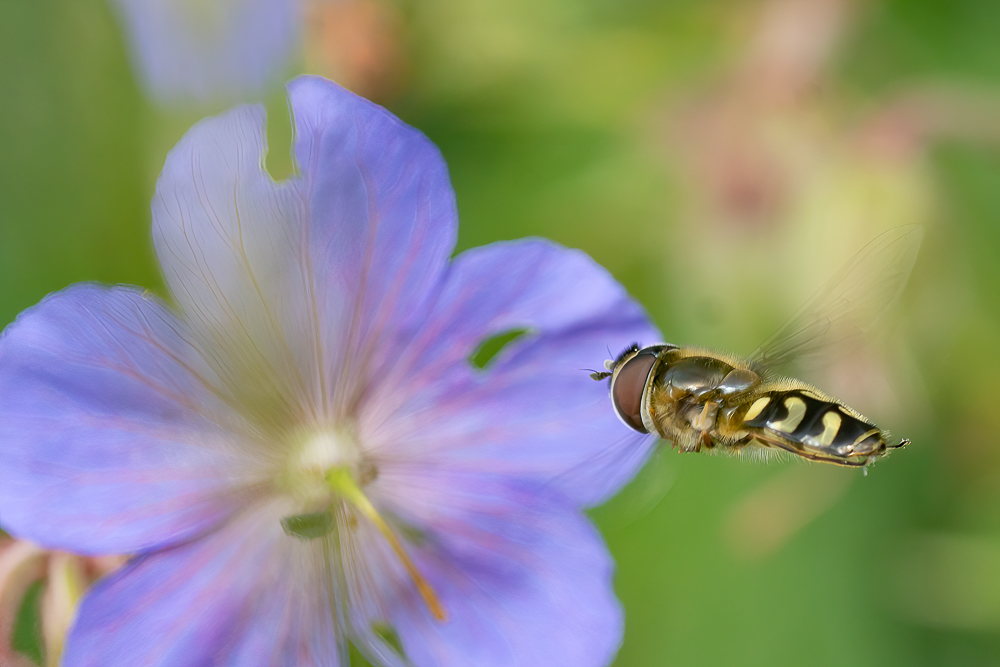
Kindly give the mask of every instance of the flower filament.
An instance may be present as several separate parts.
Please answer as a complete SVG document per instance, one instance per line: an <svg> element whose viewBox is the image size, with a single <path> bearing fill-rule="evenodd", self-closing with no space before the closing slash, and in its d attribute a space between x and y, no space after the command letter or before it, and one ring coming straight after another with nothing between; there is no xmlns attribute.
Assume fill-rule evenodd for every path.
<svg viewBox="0 0 1000 667"><path fill-rule="evenodd" d="M372 522L388 542L414 582L424 601L435 618L442 622L447 619L447 615L432 587L420 573L389 526L358 486L348 468L343 466L330 469L324 478L334 492L352 505Z"/></svg>
<svg viewBox="0 0 1000 667"><path fill-rule="evenodd" d="M351 505L372 522L387 541L413 581L425 603L435 619L443 622L447 620L447 614L430 584L420 573L391 528L357 484L349 466L336 466L328 469L323 478L334 494ZM333 514L328 506L324 511L288 516L281 519L281 524L286 534L303 539L316 539L331 533L335 528Z"/></svg>

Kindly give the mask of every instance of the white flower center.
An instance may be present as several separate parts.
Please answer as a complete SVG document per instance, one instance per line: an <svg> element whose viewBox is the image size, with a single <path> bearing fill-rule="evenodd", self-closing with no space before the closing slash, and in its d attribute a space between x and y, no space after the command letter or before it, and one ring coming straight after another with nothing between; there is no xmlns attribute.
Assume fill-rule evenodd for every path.
<svg viewBox="0 0 1000 667"><path fill-rule="evenodd" d="M281 481L281 486L296 502L303 511L311 511L315 508L324 507L330 502L331 493L325 477L328 471L342 468L356 471L365 467L361 448L349 430L328 427L300 432L289 441L290 456Z"/></svg>
<svg viewBox="0 0 1000 667"><path fill-rule="evenodd" d="M435 591L419 571L391 526L382 516L364 492L363 487L377 476L377 469L372 461L365 458L357 441L346 429L322 429L292 441L300 444L293 455L285 480L288 491L296 501L301 511L281 518L282 528L289 536L308 540L326 537L338 528L335 506L348 506L368 520L383 536L406 570L433 616L442 623L448 617Z"/></svg>
<svg viewBox="0 0 1000 667"><path fill-rule="evenodd" d="M322 430L307 436L298 452L294 466L303 471L318 470L322 472L334 467L353 466L360 457L359 448L352 438L343 433L332 430Z"/></svg>

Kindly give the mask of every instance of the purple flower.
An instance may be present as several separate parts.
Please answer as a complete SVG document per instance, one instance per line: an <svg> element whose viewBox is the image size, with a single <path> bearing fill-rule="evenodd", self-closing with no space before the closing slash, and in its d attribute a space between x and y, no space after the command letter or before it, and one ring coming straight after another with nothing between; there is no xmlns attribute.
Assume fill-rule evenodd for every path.
<svg viewBox="0 0 1000 667"><path fill-rule="evenodd" d="M240 100L259 92L268 82L276 80L289 64L295 53L301 27L302 9L300 0L115 0L129 43L133 64L148 92L160 103L174 103L183 101Z"/></svg>
<svg viewBox="0 0 1000 667"><path fill-rule="evenodd" d="M46 546L84 553L137 553L124 569L98 583L84 598L65 650L66 667L129 665L345 665L348 639L376 664L601 666L611 660L620 640L623 619L611 585L613 562L580 507L601 501L630 479L652 444L624 428L613 414L605 387L580 370L606 357L606 346L659 339L640 308L608 274L585 255L539 239L495 244L451 257L457 229L455 202L444 163L432 143L384 110L320 78L300 78L290 85L300 176L277 184L262 170L264 112L245 106L195 125L168 156L152 204L154 242L176 309L135 288L76 284L23 313L0 338L0 515L8 531ZM514 329L529 330L480 370L468 360L483 339Z"/></svg>

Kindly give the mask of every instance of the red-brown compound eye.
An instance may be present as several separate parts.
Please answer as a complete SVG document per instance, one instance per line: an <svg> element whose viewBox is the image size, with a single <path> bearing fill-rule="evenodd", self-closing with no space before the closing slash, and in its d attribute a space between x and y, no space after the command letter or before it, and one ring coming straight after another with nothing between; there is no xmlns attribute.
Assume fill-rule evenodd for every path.
<svg viewBox="0 0 1000 667"><path fill-rule="evenodd" d="M643 392L651 369L656 359L656 353L644 350L625 363L614 379L611 391L611 395L614 408L620 419L632 429L641 433L649 433L642 422L641 409Z"/></svg>

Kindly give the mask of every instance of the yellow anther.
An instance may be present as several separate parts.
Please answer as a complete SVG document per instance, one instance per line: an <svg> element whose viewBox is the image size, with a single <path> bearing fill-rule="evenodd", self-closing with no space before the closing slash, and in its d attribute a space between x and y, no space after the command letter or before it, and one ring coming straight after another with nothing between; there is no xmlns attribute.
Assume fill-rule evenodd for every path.
<svg viewBox="0 0 1000 667"><path fill-rule="evenodd" d="M357 485L347 468L339 467L327 471L326 480L332 490L355 507L375 525L390 545L414 582L424 601L434 617L439 621L447 621L447 615L432 587L420 573L389 526Z"/></svg>

